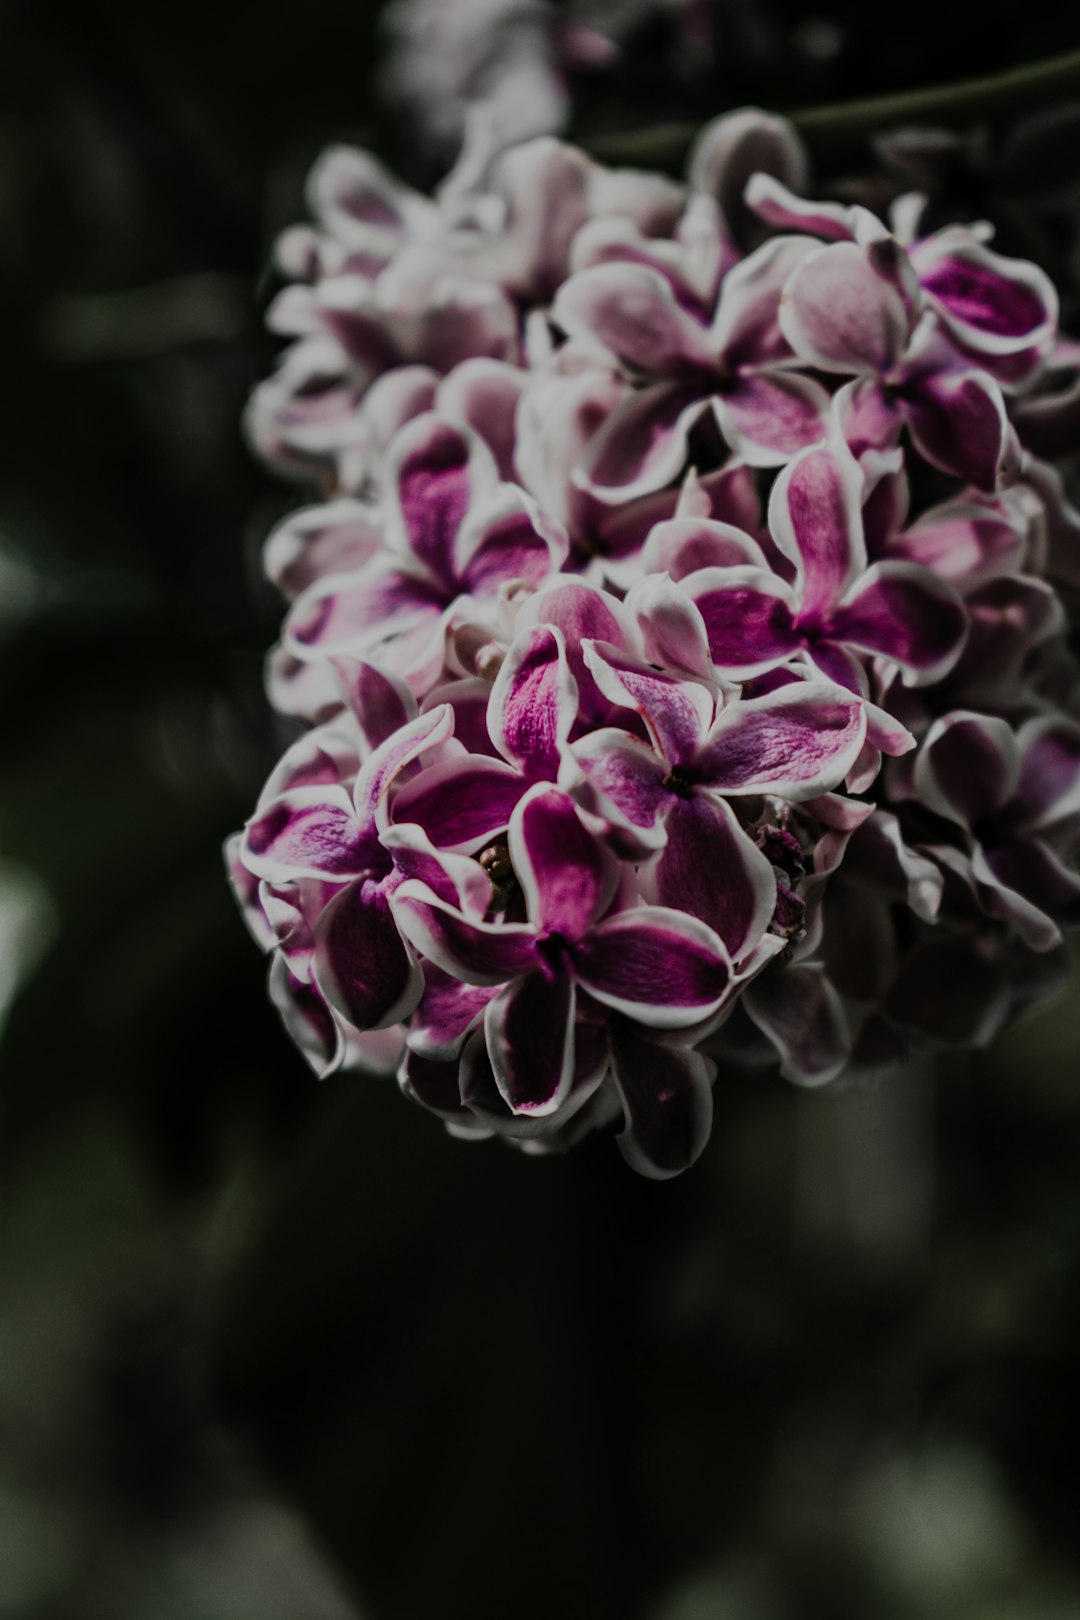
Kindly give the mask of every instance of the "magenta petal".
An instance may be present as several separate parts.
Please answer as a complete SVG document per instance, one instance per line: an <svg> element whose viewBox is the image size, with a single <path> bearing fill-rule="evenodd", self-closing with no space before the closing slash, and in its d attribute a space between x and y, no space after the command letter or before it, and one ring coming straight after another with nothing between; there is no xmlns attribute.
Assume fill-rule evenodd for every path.
<svg viewBox="0 0 1080 1620"><path fill-rule="evenodd" d="M624 1111L625 1127L616 1140L625 1159L634 1170L652 1179L666 1179L688 1168L700 1155L709 1137L712 1121L712 1081L716 1065L698 1053L683 1048L660 1045L637 1038L627 1029L616 1035L613 1051L613 1077Z"/></svg>
<svg viewBox="0 0 1080 1620"><path fill-rule="evenodd" d="M487 923L472 920L441 899L426 885L409 879L394 891L392 898L395 914L402 931L419 953L453 976L473 985L495 985L533 970L536 964L535 929L525 924Z"/></svg>
<svg viewBox="0 0 1080 1620"><path fill-rule="evenodd" d="M770 862L745 833L727 802L711 794L697 791L687 799L673 798L666 819L667 842L653 867L643 874L644 895L662 905L700 917L723 941L733 962L737 962L755 945L768 928L776 902L776 879Z"/></svg>
<svg viewBox="0 0 1080 1620"><path fill-rule="evenodd" d="M885 375L896 365L906 346L913 325L911 308L892 278L881 274L874 264L871 251L852 242L842 242L816 252L795 270L784 292L779 318L786 338L803 361L829 371Z"/></svg>
<svg viewBox="0 0 1080 1620"><path fill-rule="evenodd" d="M778 466L797 452L826 438L829 420L829 396L820 384L795 372L777 369L772 371L743 371L732 386L713 398L712 407L723 436L732 449L752 467Z"/></svg>
<svg viewBox="0 0 1080 1620"><path fill-rule="evenodd" d="M528 778L553 780L557 776L563 749L573 723L577 704L577 688L567 664L564 642L559 632L542 624L519 632L492 688L488 712L488 730L493 743L505 759L523 771Z"/></svg>
<svg viewBox="0 0 1080 1620"><path fill-rule="evenodd" d="M276 883L306 877L339 880L351 878L376 867L384 869L385 861L368 824L358 821L347 793L340 787L316 786L295 789L268 803L247 825L243 848L244 864L256 875Z"/></svg>
<svg viewBox="0 0 1080 1620"><path fill-rule="evenodd" d="M969 828L994 817L1010 800L1019 781L1020 755L1013 729L1004 720L971 711L957 710L935 721L925 736L915 762L915 784L920 797L934 811Z"/></svg>
<svg viewBox="0 0 1080 1620"><path fill-rule="evenodd" d="M778 547L797 566L800 574L803 617L825 616L867 563L861 515L863 481L859 466L846 447L836 444L808 449L789 463L778 476L769 501L769 526Z"/></svg>
<svg viewBox="0 0 1080 1620"><path fill-rule="evenodd" d="M794 682L760 698L735 702L719 716L698 758L698 779L725 794L774 793L793 800L807 799L835 788L845 777L862 747L867 724L863 703L832 683Z"/></svg>
<svg viewBox="0 0 1080 1620"><path fill-rule="evenodd" d="M735 372L791 357L788 342L781 332L779 317L784 287L801 263L818 247L802 236L782 236L768 240L733 267L722 281L718 305L711 327L711 342L726 371Z"/></svg>
<svg viewBox="0 0 1080 1620"><path fill-rule="evenodd" d="M481 987L464 984L429 961L423 965L424 985L423 993L410 1021L408 1038L411 1051L427 1059L441 1061L456 1058L469 1032L475 1027L496 990L493 986Z"/></svg>
<svg viewBox="0 0 1080 1620"><path fill-rule="evenodd" d="M947 232L936 241L932 238L914 250L913 259L922 287L934 299L947 324L965 346L990 354L1010 354L1035 346L1053 333L1057 316L1057 297L1050 279L1033 264L1004 258L980 243L961 239L950 241Z"/></svg>
<svg viewBox="0 0 1080 1620"><path fill-rule="evenodd" d="M554 785L539 784L517 805L509 826L509 847L511 859L526 899L530 921L545 933L556 933L571 941L580 937L610 903L617 878L611 858L582 822L572 799Z"/></svg>
<svg viewBox="0 0 1080 1620"><path fill-rule="evenodd" d="M537 971L506 987L489 1005L484 1016L488 1052L498 1090L513 1113L541 1117L555 1113L568 1095L574 1076L574 1021L575 993L572 981L565 975L549 977Z"/></svg>
<svg viewBox="0 0 1080 1620"><path fill-rule="evenodd" d="M348 707L355 717L367 749L372 752L417 716L416 700L400 678L371 664L343 657L330 659L342 685Z"/></svg>
<svg viewBox="0 0 1080 1620"><path fill-rule="evenodd" d="M419 966L401 938L386 895L380 884L364 879L348 886L327 906L316 925L315 979L329 1002L360 1030L383 1028L401 1021L410 1014L420 998L423 982Z"/></svg>
<svg viewBox="0 0 1080 1620"><path fill-rule="evenodd" d="M955 663L964 644L967 622L963 604L951 586L916 564L884 561L869 568L832 617L830 632L839 640L868 652L880 654L901 666L910 681L922 684L942 678Z"/></svg>
<svg viewBox="0 0 1080 1620"><path fill-rule="evenodd" d="M705 627L711 660L718 671L746 678L784 662L803 642L796 628L790 589L770 571L761 568L708 568L685 579L682 586L695 603Z"/></svg>
<svg viewBox="0 0 1080 1620"><path fill-rule="evenodd" d="M677 679L631 657L609 644L586 641L583 646L585 660L601 691L614 704L632 709L642 717L659 752L671 763L679 763L693 757L714 714L714 701L710 692L699 683Z"/></svg>
<svg viewBox="0 0 1080 1620"><path fill-rule="evenodd" d="M1080 725L1064 717L1049 717L1030 721L1021 728L1017 739L1021 752L1019 783L1009 813L1016 823L1029 829L1051 826L1080 812Z"/></svg>
<svg viewBox="0 0 1080 1620"><path fill-rule="evenodd" d="M658 819L672 798L663 783L668 768L649 745L615 728L601 728L572 745L571 751L582 775L571 785L575 799L587 813L603 822L621 850L635 853L660 847L666 834Z"/></svg>
<svg viewBox="0 0 1080 1620"><path fill-rule="evenodd" d="M685 465L689 432L708 407L710 383L705 379L691 384L662 382L638 389L619 402L588 445L575 482L601 500L621 502L662 489Z"/></svg>
<svg viewBox="0 0 1080 1620"><path fill-rule="evenodd" d="M730 981L731 969L723 943L713 931L697 919L664 907L648 906L622 912L601 922L574 950L574 969L579 982L596 1000L655 1030L686 1027L710 1017L722 1004Z"/></svg>
<svg viewBox="0 0 1080 1620"><path fill-rule="evenodd" d="M484 478L478 469L475 436L430 412L414 420L399 431L388 450L386 472L389 511L392 525L399 526L407 549L441 582L454 580L454 547L459 528ZM494 469L487 456L479 464L493 483Z"/></svg>
<svg viewBox="0 0 1080 1620"><path fill-rule="evenodd" d="M568 536L549 520L545 520L522 491L511 485L505 485L478 510L459 532L455 555L455 571L464 588L474 597L494 596L501 586L520 583L536 588L560 567L569 549Z"/></svg>
<svg viewBox="0 0 1080 1620"><path fill-rule="evenodd" d="M394 799L393 816L396 823L418 823L437 848L472 854L508 826L514 808L529 784L520 774L501 760L477 757L447 759L423 770L400 790Z"/></svg>
<svg viewBox="0 0 1080 1620"><path fill-rule="evenodd" d="M841 1001L820 965L792 964L763 974L745 991L744 1002L747 1013L779 1051L783 1076L799 1084L818 1085L833 1079L846 1065L852 1047Z"/></svg>
<svg viewBox="0 0 1080 1620"><path fill-rule="evenodd" d="M578 720L604 721L610 715L610 703L599 690L585 661L582 649L586 640L604 641L624 649L636 647L639 639L632 618L614 596L580 579L561 579L527 601L520 611L517 623L518 631L539 625L548 625L562 634L569 669L578 687Z"/></svg>
<svg viewBox="0 0 1080 1620"><path fill-rule="evenodd" d="M385 825L387 818L387 804L388 796L399 774L425 751L447 740L453 731L454 715L450 705L444 704L417 717L386 740L361 767L354 788L354 800L360 822L366 824Z"/></svg>
<svg viewBox="0 0 1080 1620"><path fill-rule="evenodd" d="M905 419L918 450L935 466L965 479L981 490L992 493L1012 479L1020 466L1016 433L1009 422L1000 388L987 372L956 370L927 370L906 383L901 397Z"/></svg>

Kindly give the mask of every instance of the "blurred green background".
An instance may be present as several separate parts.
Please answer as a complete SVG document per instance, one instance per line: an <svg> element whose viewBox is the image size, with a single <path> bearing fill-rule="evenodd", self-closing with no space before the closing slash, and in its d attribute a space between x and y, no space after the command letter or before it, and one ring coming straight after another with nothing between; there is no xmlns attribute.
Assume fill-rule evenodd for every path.
<svg viewBox="0 0 1080 1620"><path fill-rule="evenodd" d="M418 180L432 178L377 91L378 8L310 0L301 8L141 7L110 0L7 2L0 10L0 259L6 327L0 511L0 671L5 691L0 850L0 1620L486 1620L486 1616L721 1620L1073 1620L1079 1615L1080 1033L1074 990L987 1051L912 1068L892 1084L807 1095L770 1076L721 1075L714 1138L700 1166L675 1184L640 1183L605 1140L550 1162L451 1140L384 1081L313 1081L265 1001L262 965L221 876L220 841L245 818L280 743L261 691L261 664L280 610L257 570L260 540L300 492L276 486L246 450L237 425L248 390L272 359L259 323L273 233L302 214L302 175L327 141L367 142ZM585 132L708 115L746 101L779 108L996 71L1073 47L1058 5L896 6L730 2L715 9L720 47L707 77L673 88L648 43L602 90L586 87Z"/></svg>

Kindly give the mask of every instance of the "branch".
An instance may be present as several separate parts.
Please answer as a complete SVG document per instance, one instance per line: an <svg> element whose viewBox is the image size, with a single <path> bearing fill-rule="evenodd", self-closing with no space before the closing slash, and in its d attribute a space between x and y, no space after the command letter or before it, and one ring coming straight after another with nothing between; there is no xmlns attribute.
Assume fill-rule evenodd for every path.
<svg viewBox="0 0 1080 1620"><path fill-rule="evenodd" d="M1001 121L1054 103L1080 97L1080 50L991 76L790 112L786 115L803 136L815 158L830 159L862 146L868 138L902 124L933 124L949 128L962 128L979 119ZM585 143L596 158L611 163L648 164L673 169L681 167L700 126L687 123L669 123L637 131L598 135Z"/></svg>

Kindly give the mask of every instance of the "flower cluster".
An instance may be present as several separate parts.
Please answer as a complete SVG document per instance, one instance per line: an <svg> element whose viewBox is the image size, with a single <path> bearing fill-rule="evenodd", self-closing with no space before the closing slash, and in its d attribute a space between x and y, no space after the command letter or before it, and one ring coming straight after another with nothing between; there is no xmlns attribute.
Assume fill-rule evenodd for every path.
<svg viewBox="0 0 1080 1620"><path fill-rule="evenodd" d="M1062 926L1080 918L1080 882L1067 865L1080 835L1080 689L1057 588L1079 578L1080 524L1056 469L1033 455L1027 430L1069 407L1080 351L1058 335L1055 291L1038 267L996 254L981 223L922 233L918 197L901 198L887 224L865 209L802 200L806 160L790 127L751 110L710 125L692 153L687 185L602 166L548 137L485 157L468 150L435 201L413 194L362 152L332 150L311 175L313 225L286 233L270 326L292 340L249 412L255 444L285 474L321 480L325 499L290 516L267 541L266 571L291 603L268 672L272 703L301 726L227 858L250 928L271 957L270 996L319 1075L346 1063L398 1074L402 1089L461 1135L499 1135L541 1152L614 1121L629 1164L657 1178L682 1170L704 1147L717 1061L767 1052L803 1084L895 1062L911 1044L983 1043L1060 972Z"/></svg>

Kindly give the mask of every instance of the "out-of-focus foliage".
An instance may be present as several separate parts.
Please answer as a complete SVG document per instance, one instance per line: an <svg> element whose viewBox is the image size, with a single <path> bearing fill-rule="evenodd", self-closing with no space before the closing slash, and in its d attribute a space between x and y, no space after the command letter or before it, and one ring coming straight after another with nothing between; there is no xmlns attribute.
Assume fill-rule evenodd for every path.
<svg viewBox="0 0 1080 1620"><path fill-rule="evenodd" d="M451 1144L387 1084L341 1079L317 1088L279 1031L221 873L220 838L242 819L276 750L260 682L279 607L257 577L258 541L296 493L273 488L242 445L237 424L250 383L268 368L255 293L275 230L299 215L303 170L328 140L367 141L409 173L409 135L375 93L377 12L314 1L301 10L11 2L0 57L0 278L8 317L0 506L0 674L6 693L0 825L0 1067L0 1615L5 1620L294 1620L572 1614L675 1620L1062 1620L1080 1611L1075 1364L1080 1345L1080 1030L1069 998L986 1053L874 1088L812 1096L764 1075L721 1076L713 1148L693 1174L665 1187L636 1184L600 1143L555 1163ZM641 52L585 100L589 128L615 130L750 102L776 107L998 69L1069 46L1057 8L990 3L961 15L918 0L892 14L852 4L720 6L714 76L675 99ZM1067 205L1032 211L1006 160L1016 132L992 130L938 169L968 208L997 214L1022 253L1036 228L1064 264L1075 251Z"/></svg>

